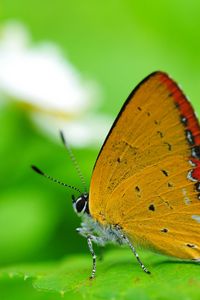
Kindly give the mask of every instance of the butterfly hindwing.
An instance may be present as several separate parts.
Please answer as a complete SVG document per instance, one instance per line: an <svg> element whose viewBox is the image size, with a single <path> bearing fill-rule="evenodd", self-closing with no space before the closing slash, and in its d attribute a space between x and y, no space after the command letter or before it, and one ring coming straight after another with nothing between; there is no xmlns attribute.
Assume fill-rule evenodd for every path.
<svg viewBox="0 0 200 300"><path fill-rule="evenodd" d="M111 218L110 223L112 224L116 222L120 223L123 229L132 239L134 243L149 247L168 254L183 258L195 258L193 249L188 247L187 244L194 245L200 249L199 235L200 227L198 221L191 218L200 212L198 195L193 182L186 182L181 179L187 176L188 170L187 163L182 160L181 157L176 157L177 166L174 166L174 159L169 159L140 172L134 175L125 181L113 192L112 197L116 203L107 202L105 214ZM191 256L185 254L192 251Z"/></svg>

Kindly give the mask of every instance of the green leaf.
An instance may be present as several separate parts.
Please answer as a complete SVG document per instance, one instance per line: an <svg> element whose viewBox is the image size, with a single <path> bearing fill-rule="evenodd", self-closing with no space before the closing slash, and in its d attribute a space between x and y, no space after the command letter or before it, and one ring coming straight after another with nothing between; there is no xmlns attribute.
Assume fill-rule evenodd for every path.
<svg viewBox="0 0 200 300"><path fill-rule="evenodd" d="M200 266L196 263L179 261L163 256L149 252L140 251L140 257L151 271L152 275L148 275L143 272L130 251L127 249L111 250L106 253L103 261L97 261L97 277L93 280L89 279L92 261L90 256L70 256L60 262L30 265L24 265L12 267L8 267L0 270L1 278L9 277L12 278L32 279L33 287L40 291L53 292L61 295L66 299L122 299L183 299L199 299L200 275Z"/></svg>

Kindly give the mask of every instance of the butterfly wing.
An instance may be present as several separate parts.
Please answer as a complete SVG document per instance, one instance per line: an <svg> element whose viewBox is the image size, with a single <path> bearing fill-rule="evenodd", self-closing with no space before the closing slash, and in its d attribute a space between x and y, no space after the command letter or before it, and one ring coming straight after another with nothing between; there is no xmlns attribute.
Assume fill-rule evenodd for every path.
<svg viewBox="0 0 200 300"><path fill-rule="evenodd" d="M167 254L183 258L200 258L200 243L198 239L200 232L200 202L199 198L200 186L199 182L200 178L200 131L197 119L191 106L177 85L165 73L157 72L147 77L129 96L114 124L103 146L95 165L91 181L89 206L92 217L102 224L120 225L124 231L136 242Z"/></svg>

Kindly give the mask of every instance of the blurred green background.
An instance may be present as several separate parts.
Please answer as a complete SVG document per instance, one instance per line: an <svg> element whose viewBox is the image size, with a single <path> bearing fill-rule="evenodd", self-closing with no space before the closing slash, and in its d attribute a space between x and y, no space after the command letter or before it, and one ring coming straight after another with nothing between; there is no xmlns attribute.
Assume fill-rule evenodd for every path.
<svg viewBox="0 0 200 300"><path fill-rule="evenodd" d="M101 103L98 108L98 113L105 113L114 119L127 96L137 83L150 73L156 70L163 70L170 74L181 85L193 104L197 112L200 112L199 92L200 86L200 3L196 1L99 1L44 1L32 0L28 1L20 0L15 1L3 0L0 4L0 27L6 22L14 20L22 23L30 33L33 45L45 41L50 41L58 45L64 54L76 68L83 77L92 79L98 83L102 90ZM1 175L0 182L1 186L0 213L0 266L19 263L52 260L56 260L71 253L80 253L88 251L85 240L78 236L75 231L80 221L73 211L71 203L71 191L53 184L36 175L30 168L31 163L38 165L50 174L62 179L68 183L80 187L79 179L69 158L61 143L55 141L38 129L30 118L27 110L23 110L13 101L4 100L0 108L0 147ZM82 147L73 150L89 185L92 168L100 147ZM8 295L3 299L14 299L8 287L13 286L23 297L26 293L21 284L5 282L0 282L1 293ZM37 299L35 293L32 298Z"/></svg>

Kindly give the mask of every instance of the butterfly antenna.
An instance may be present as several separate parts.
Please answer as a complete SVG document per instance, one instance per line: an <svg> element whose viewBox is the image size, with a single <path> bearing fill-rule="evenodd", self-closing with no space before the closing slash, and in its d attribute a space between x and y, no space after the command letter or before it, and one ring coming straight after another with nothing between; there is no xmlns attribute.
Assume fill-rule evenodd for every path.
<svg viewBox="0 0 200 300"><path fill-rule="evenodd" d="M60 133L61 139L66 149L67 150L71 160L74 166L81 181L84 189L84 192L87 193L87 187L84 177L78 164L74 154L73 153L69 145L66 141L64 137L64 135L62 131L60 129Z"/></svg>
<svg viewBox="0 0 200 300"><path fill-rule="evenodd" d="M37 167L33 165L30 167L37 173L56 183L58 183L58 184L72 189L79 192L81 194L82 194L80 190L79 189L75 187L62 182L46 174Z"/></svg>

